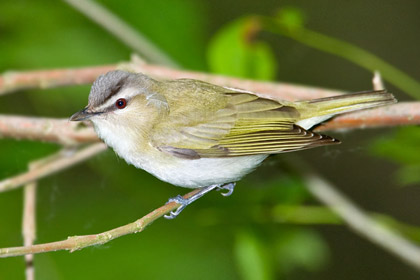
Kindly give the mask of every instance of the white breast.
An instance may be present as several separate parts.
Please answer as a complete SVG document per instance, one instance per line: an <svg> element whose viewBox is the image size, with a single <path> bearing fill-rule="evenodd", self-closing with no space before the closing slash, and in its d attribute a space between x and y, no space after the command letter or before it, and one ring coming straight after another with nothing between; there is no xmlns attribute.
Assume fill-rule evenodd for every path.
<svg viewBox="0 0 420 280"><path fill-rule="evenodd" d="M237 181L257 167L268 155L262 155L222 158L204 158L192 160L177 157L158 150L150 145L140 151L134 140L129 138L131 134L126 132L123 127L111 127L108 122L107 125L101 125L100 121L95 121L95 128L99 137L105 141L108 146L112 147L117 154L131 164L148 172L162 180L177 186L192 188L196 188L216 184L228 183Z"/></svg>
<svg viewBox="0 0 420 280"><path fill-rule="evenodd" d="M193 160L179 158L175 158L171 155L168 155L173 159L163 162L159 162L152 159L147 161L146 157L138 158L132 157L130 163L147 171L162 180L178 186L193 188L208 186L214 184L222 184L237 181L257 167L268 155L249 156L225 158L204 158Z"/></svg>

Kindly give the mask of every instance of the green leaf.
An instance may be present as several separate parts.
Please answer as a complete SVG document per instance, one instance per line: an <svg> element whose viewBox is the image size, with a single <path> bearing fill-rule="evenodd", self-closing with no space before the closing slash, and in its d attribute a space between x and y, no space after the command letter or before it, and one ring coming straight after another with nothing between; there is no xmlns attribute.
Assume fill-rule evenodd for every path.
<svg viewBox="0 0 420 280"><path fill-rule="evenodd" d="M329 252L325 243L316 232L304 230L290 230L292 231L285 232L283 236L277 240L276 249L277 253L278 267L284 274L288 273L292 270L300 268L304 268L311 271L317 270L325 266L328 260Z"/></svg>
<svg viewBox="0 0 420 280"><path fill-rule="evenodd" d="M372 145L371 150L374 154L382 157L394 162L402 165L395 176L400 184L406 185L420 182L420 158L418 154L420 139L420 127L404 127L399 129L391 136L387 138L383 138L378 140Z"/></svg>
<svg viewBox="0 0 420 280"><path fill-rule="evenodd" d="M420 158L418 154L420 139L420 127L410 126L412 127L403 127L396 131L391 137L377 140L372 147L372 150L375 154L391 160L398 163L405 164L420 164Z"/></svg>
<svg viewBox="0 0 420 280"><path fill-rule="evenodd" d="M273 271L269 261L270 257L262 241L254 234L248 231L242 231L237 234L236 239L234 250L235 259L242 279L247 280L273 279Z"/></svg>
<svg viewBox="0 0 420 280"><path fill-rule="evenodd" d="M206 23L208 19L205 7L200 1L188 0L174 0L170 1L164 0L144 1L124 1L124 3L114 0L106 0L105 3L110 10L118 15L142 33L151 41L157 45L168 55L187 69L206 70L205 59L206 33L204 32Z"/></svg>
<svg viewBox="0 0 420 280"><path fill-rule="evenodd" d="M257 40L257 36L260 31L259 22L254 18L250 17L246 17L237 20L229 24L216 34L210 43L208 51L208 61L211 71L216 73L246 78L266 80L270 80L274 78L276 70L275 58L269 46L265 43Z"/></svg>
<svg viewBox="0 0 420 280"><path fill-rule="evenodd" d="M362 48L340 39L317 32L307 28L304 28L300 22L299 17L297 12L291 12L289 10L275 18L265 18L261 17L261 24L263 29L270 32L291 38L305 45L337 56L345 59L355 64L372 72L379 71L384 80L389 82L401 89L414 98L420 99L420 82L410 76L379 57Z"/></svg>
<svg viewBox="0 0 420 280"><path fill-rule="evenodd" d="M326 207L320 206L289 205L285 204L279 204L273 207L272 214L273 218L276 222L285 223L308 224L337 224L337 225L342 223L341 219L330 209Z"/></svg>
<svg viewBox="0 0 420 280"><path fill-rule="evenodd" d="M403 166L397 171L396 176L399 183L405 186L415 184L419 182L420 182L420 164L418 165L405 165Z"/></svg>
<svg viewBox="0 0 420 280"><path fill-rule="evenodd" d="M296 7L289 6L287 7L283 7L278 13L277 18L280 23L291 30L297 29L303 27L304 25L305 19L302 10Z"/></svg>

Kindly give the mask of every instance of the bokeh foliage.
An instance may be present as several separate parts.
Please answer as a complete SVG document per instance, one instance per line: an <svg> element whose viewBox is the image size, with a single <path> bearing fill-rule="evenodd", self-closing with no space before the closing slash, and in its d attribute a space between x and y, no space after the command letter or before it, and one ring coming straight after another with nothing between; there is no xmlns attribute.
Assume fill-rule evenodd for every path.
<svg viewBox="0 0 420 280"><path fill-rule="evenodd" d="M256 173L250 175L240 182L233 196L225 199L215 192L190 206L174 221L159 220L141 234L121 238L103 246L94 247L70 254L66 252L42 254L35 257L36 275L38 279L254 279L292 279L323 278L323 272L334 263L330 247L316 228L300 224L340 224L341 222L325 208L315 208L313 201L298 178L287 167L287 156L270 158ZM308 4L307 16L303 17L298 4L276 12L280 4L265 0L266 10L259 10L261 5L248 7L251 2L174 0L136 1L126 2L107 0L101 2L147 36L184 68L255 79L274 80L280 76L294 82L307 81L311 84L321 77L319 67L327 73L341 75L328 67L342 64L344 60L325 62L325 55L317 52L306 55L310 50L299 43L291 45L290 41L279 41L282 36L262 32L264 28L255 18L255 12L266 13L293 31L311 24L312 6ZM185 191L160 181L148 174L128 165L110 150L103 154L71 169L40 181L37 205L37 243L63 239L71 235L97 233L132 221L159 206L167 199ZM114 63L129 59L131 50L61 1L41 0L43 1L1 0L0 5L0 71L10 70L73 67ZM21 92L0 98L1 113L42 116L67 117L85 105L89 86ZM376 153L391 159L402 166L396 184L418 182L420 169L416 149L418 130L414 128L400 129L394 134L380 133L381 138L372 148ZM57 145L24 141L0 140L0 179L26 170L28 161L48 155L58 149ZM22 240L20 235L22 200L22 190L0 193L0 247L21 245ZM0 279L24 279L24 263L22 258L0 259ZM317 151L302 152L303 156L319 160L316 165L333 161L330 147ZM418 231L382 217L384 222L397 228L414 238ZM348 87L347 80L332 77L316 85ZM343 157L351 158L350 146L344 146ZM353 87L371 87L367 82ZM302 71L295 73L293 67L302 67ZM302 57L308 59L309 68L302 61ZM304 75L308 69L313 69L310 75Z"/></svg>

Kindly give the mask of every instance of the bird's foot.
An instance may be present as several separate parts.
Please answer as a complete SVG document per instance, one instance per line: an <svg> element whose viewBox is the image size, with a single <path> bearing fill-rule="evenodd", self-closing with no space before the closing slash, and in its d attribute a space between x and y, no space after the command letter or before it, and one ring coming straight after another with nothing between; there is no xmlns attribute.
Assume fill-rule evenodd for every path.
<svg viewBox="0 0 420 280"><path fill-rule="evenodd" d="M199 192L189 198L185 198L180 195L177 196L169 199L168 203L173 202L175 202L180 205L177 209L164 216L167 219L173 219L177 217L186 207L188 205L205 195L207 193L215 189L222 190L227 190L227 192L221 193L224 196L229 196L233 193L234 189L235 183L230 183L226 184L216 184L201 188Z"/></svg>
<svg viewBox="0 0 420 280"><path fill-rule="evenodd" d="M227 192L222 192L221 195L225 196L229 196L233 193L234 189L234 188L236 184L237 183L234 182L226 184L222 185L219 185L217 188L218 191L223 190L227 190Z"/></svg>
<svg viewBox="0 0 420 280"><path fill-rule="evenodd" d="M186 207L186 206L192 202L187 199L184 198L180 195L177 196L173 198L170 198L168 202L166 203L175 202L181 205L180 207L179 207L175 210L170 212L169 214L163 216L167 219L173 219L177 217Z"/></svg>

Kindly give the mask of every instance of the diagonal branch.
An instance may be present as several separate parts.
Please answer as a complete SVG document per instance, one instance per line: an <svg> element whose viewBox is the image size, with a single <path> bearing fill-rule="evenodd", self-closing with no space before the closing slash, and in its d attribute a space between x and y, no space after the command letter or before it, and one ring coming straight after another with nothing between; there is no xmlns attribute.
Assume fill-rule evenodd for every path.
<svg viewBox="0 0 420 280"><path fill-rule="evenodd" d="M358 234L364 237L379 246L385 249L420 271L420 248L405 238L376 221L368 215L361 209L348 199L333 186L325 180L317 175L313 174L303 176L309 191L319 200L326 205L340 217L344 220L347 225Z"/></svg>
<svg viewBox="0 0 420 280"><path fill-rule="evenodd" d="M107 146L103 143L97 143L86 147L77 151L73 151L68 149L64 149L53 155L43 160L43 164L39 166L36 166L28 172L0 181L0 192L8 191L19 187L20 186L37 180L69 167L87 159L105 150L106 150Z"/></svg>
<svg viewBox="0 0 420 280"><path fill-rule="evenodd" d="M5 248L0 248L0 257L8 257L19 256L27 254L34 254L53 251L63 250L67 250L71 252L82 249L89 246L104 244L116 238L129 234L141 232L149 225L156 220L166 214L176 209L180 205L174 202L170 202L153 211L145 216L129 224L98 234L79 236L72 236L65 240L54 242L29 246ZM191 192L183 196L186 200L187 199L197 193L200 189L196 189Z"/></svg>
<svg viewBox="0 0 420 280"><path fill-rule="evenodd" d="M399 234L385 227L371 218L343 195L336 191L334 187L317 175L310 174L304 176L306 184L309 190L314 196L327 205L357 233L363 236L404 260L418 270L420 270L420 248L403 237ZM104 244L116 238L129 234L141 232L149 225L156 220L166 214L175 209L180 205L174 202L170 202L132 223L98 234L79 236L72 236L65 240L54 242L20 247L0 248L0 257L10 257L17 256L62 250L67 250L71 252L82 249L89 246ZM197 189L183 196L186 199L194 195L200 189Z"/></svg>
<svg viewBox="0 0 420 280"><path fill-rule="evenodd" d="M100 4L94 1L88 0L65 0L67 3L106 30L128 46L146 57L153 62L170 66L177 67L177 63L161 50L140 32Z"/></svg>

